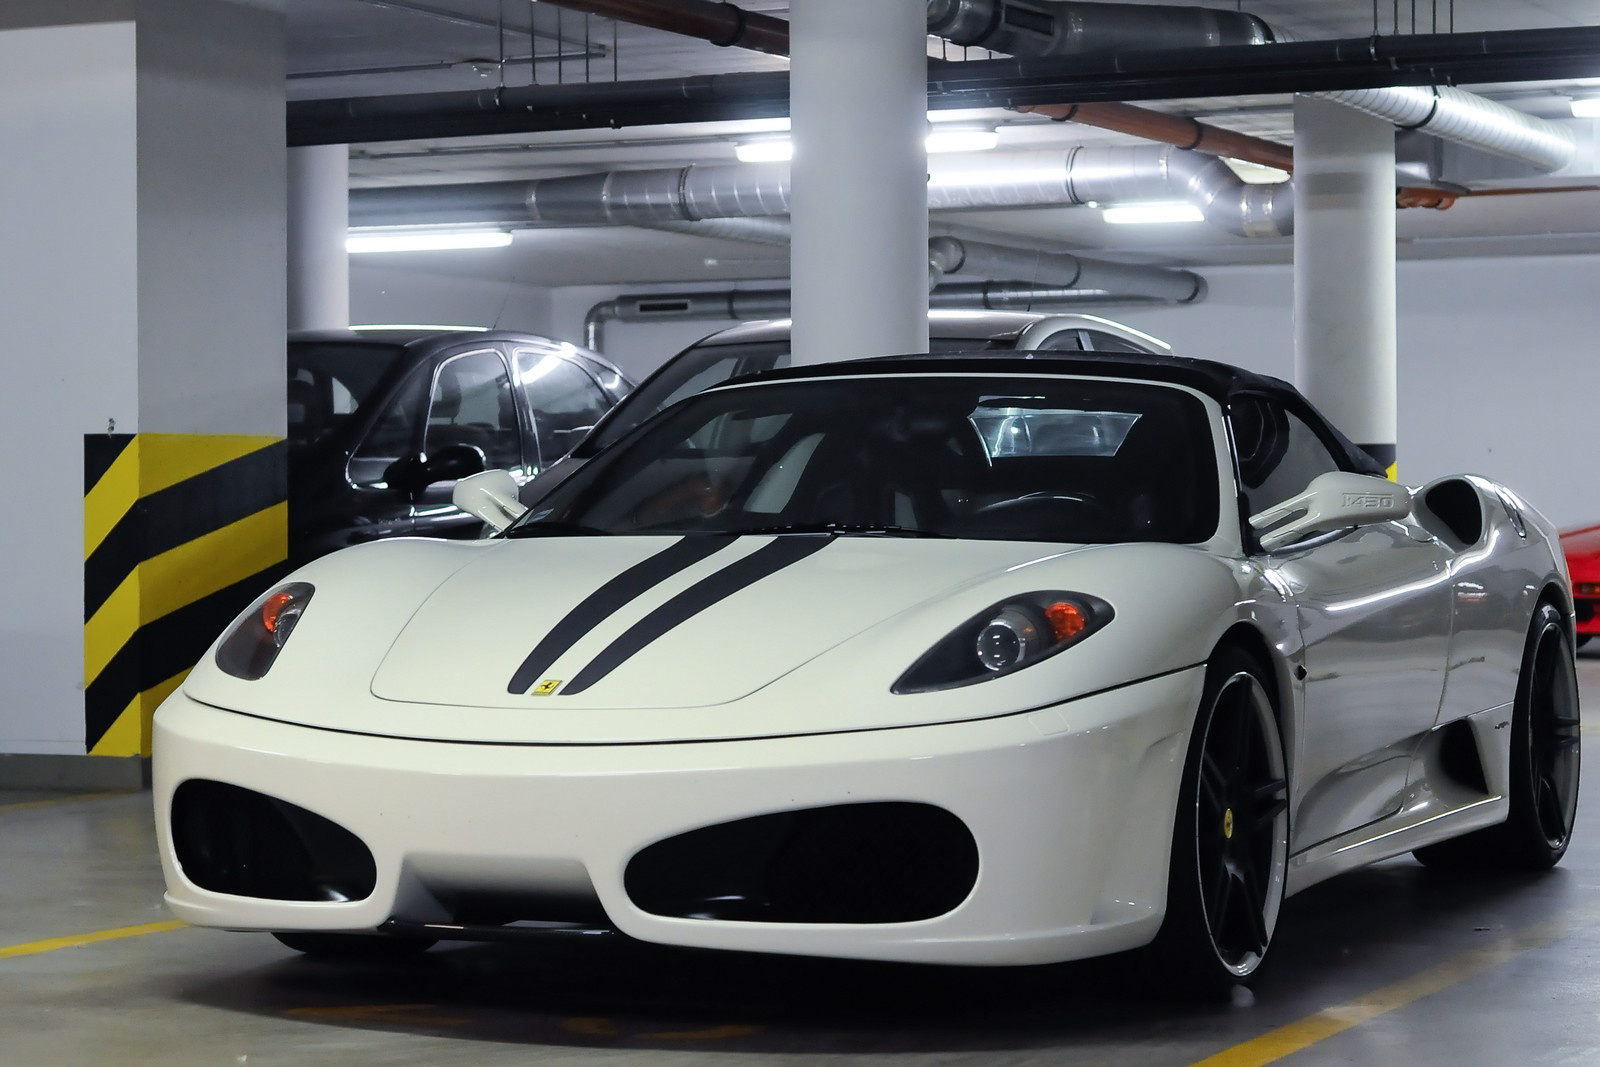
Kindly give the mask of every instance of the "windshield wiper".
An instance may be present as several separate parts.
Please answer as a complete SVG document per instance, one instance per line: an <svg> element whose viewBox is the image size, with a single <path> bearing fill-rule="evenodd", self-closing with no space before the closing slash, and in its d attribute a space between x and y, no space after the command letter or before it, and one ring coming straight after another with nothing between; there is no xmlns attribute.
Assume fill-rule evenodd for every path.
<svg viewBox="0 0 1600 1067"><path fill-rule="evenodd" d="M949 538L954 535L903 526L841 523L798 523L756 527L743 527L725 531L737 535L826 534L919 538Z"/></svg>
<svg viewBox="0 0 1600 1067"><path fill-rule="evenodd" d="M541 520L513 526L503 534L508 538L527 538L547 536L592 536L609 535L610 531L578 523L555 520Z"/></svg>

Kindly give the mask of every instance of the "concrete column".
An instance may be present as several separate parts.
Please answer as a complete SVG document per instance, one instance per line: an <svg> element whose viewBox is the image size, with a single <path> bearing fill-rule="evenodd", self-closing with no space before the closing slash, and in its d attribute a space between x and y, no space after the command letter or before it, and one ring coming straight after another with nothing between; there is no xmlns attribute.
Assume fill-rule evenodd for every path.
<svg viewBox="0 0 1600 1067"><path fill-rule="evenodd" d="M848 356L927 351L927 333L926 4L919 0L804 0L791 6L792 245L791 250L793 349L796 364L823 362Z"/></svg>
<svg viewBox="0 0 1600 1067"><path fill-rule="evenodd" d="M285 557L284 254L283 13L217 0L77 0L0 5L0 220L0 320L6 324L8 388L0 392L0 453L11 458L6 486L28 514L6 532L8 593L25 608L0 620L0 673L10 693L0 708L0 784L137 784L154 705L175 687L229 618L259 593Z"/></svg>
<svg viewBox="0 0 1600 1067"><path fill-rule="evenodd" d="M344 145L320 145L289 149L287 196L288 271L287 312L289 329L344 329L350 324L349 265L345 244L348 228L348 148Z"/></svg>
<svg viewBox="0 0 1600 1067"><path fill-rule="evenodd" d="M1294 104L1295 177L1294 292L1295 371L1298 387L1338 427L1393 473L1396 459L1397 403L1394 126L1333 102L1298 95Z"/></svg>

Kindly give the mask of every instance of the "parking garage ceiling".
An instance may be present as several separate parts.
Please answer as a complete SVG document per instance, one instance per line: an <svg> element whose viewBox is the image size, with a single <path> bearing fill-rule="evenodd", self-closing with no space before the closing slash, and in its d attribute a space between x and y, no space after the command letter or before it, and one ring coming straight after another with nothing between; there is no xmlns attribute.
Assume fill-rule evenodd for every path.
<svg viewBox="0 0 1600 1067"><path fill-rule="evenodd" d="M603 171L732 163L737 142L770 134L781 107L785 58L526 0L287 0L290 142L372 136L351 142L351 190L391 186L521 180ZM1293 144L1292 91L1325 88L1330 79L1372 85L1384 71L1370 59L1381 54L1398 81L1420 82L1427 71L1525 113L1563 122L1579 137L1579 165L1549 174L1460 151L1426 182L1466 193L1445 210L1414 208L1399 212L1399 255L1404 258L1600 253L1600 180L1595 120L1572 120L1571 100L1600 96L1600 5L1593 0L1321 0L1316 5L1290 0L1220 1L1198 6L1247 11L1298 42L1310 61L1241 72L1241 62L1173 64L1171 53L1032 64L930 38L929 53L938 72L929 102L941 119L997 128L1002 151L1146 144L1128 135L1012 110L994 103L1119 99L1284 144ZM522 236L508 251L449 255L451 272L544 285L767 280L785 275L788 257L781 247L616 227L565 227ZM1096 209L1079 206L940 212L935 232L1141 263L1194 267L1290 261L1289 237L1241 237L1204 223L1140 226L1109 226ZM441 137L452 129L422 122L417 102L530 89L537 100L577 101L578 119L531 119L514 132ZM628 106L636 87L718 77L714 105L654 111ZM311 119L344 112L386 114L384 124L318 125ZM787 20L789 3L749 0L739 6L750 13ZM1401 151L1432 159L1427 137ZM1310 42L1345 41L1339 50Z"/></svg>

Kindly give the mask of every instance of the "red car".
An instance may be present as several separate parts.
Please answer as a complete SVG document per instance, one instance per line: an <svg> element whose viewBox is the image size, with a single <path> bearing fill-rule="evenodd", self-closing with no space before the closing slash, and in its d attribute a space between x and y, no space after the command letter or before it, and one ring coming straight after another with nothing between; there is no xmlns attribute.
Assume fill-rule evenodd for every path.
<svg viewBox="0 0 1600 1067"><path fill-rule="evenodd" d="M1568 563L1573 590L1575 610L1577 643L1580 647L1600 633L1600 525L1566 531L1561 534L1561 545Z"/></svg>

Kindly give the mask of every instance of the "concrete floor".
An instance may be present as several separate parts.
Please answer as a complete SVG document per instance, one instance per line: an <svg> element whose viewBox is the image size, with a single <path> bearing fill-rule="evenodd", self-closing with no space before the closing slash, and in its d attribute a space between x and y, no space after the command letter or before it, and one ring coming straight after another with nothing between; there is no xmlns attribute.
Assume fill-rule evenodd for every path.
<svg viewBox="0 0 1600 1067"><path fill-rule="evenodd" d="M1600 782L1600 749L1592 746L1579 832L1562 866L1544 876L1474 881L1439 876L1405 857L1325 883L1287 902L1272 972L1255 994L1212 1009L1150 1002L1108 992L1093 966L998 970L962 970L688 953L632 944L539 947L445 945L402 967L319 965L283 948L269 937L181 927L164 912L147 795L0 794L0 1066L51 1067L98 1064L253 1065L631 1064L846 1064L888 1055L906 1065L1051 1064L1096 1065L1452 1065L1600 1064ZM1600 728L1600 657L1580 659L1586 735Z"/></svg>

